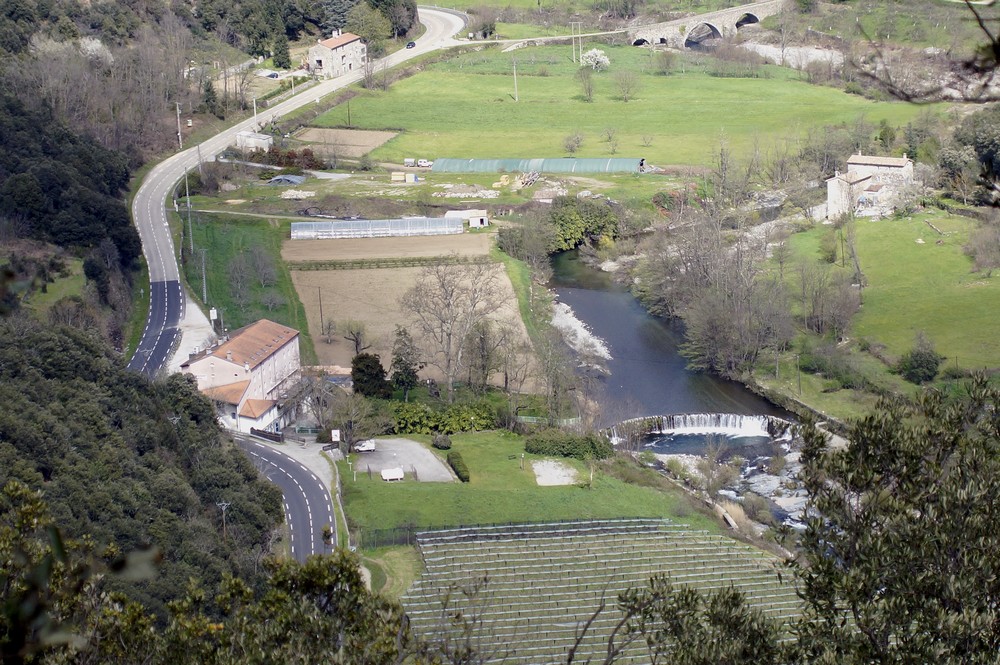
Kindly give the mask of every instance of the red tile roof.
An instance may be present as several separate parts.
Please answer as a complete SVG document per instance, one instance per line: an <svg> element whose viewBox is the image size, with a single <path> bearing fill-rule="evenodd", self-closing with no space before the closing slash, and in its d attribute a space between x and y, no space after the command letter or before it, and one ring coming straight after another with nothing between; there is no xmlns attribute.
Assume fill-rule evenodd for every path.
<svg viewBox="0 0 1000 665"><path fill-rule="evenodd" d="M278 403L274 400L248 399L240 410L239 415L242 416L257 419Z"/></svg>
<svg viewBox="0 0 1000 665"><path fill-rule="evenodd" d="M263 319L231 333L229 341L205 352L223 360L230 360L229 356L231 352L231 361L239 365L248 364L250 368L254 368L287 344L296 339L299 334L297 330L266 319Z"/></svg>
<svg viewBox="0 0 1000 665"><path fill-rule="evenodd" d="M204 390L205 395L214 400L228 404L238 405L250 384L250 380L244 380L233 383L209 388Z"/></svg>
<svg viewBox="0 0 1000 665"><path fill-rule="evenodd" d="M333 37L319 42L320 45L330 49L335 49L362 38L360 36L350 33L343 33L339 36Z"/></svg>

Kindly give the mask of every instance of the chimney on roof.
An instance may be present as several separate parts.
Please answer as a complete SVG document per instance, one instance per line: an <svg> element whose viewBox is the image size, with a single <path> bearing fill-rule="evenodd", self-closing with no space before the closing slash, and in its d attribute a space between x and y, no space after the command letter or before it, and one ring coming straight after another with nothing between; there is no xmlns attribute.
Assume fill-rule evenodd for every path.
<svg viewBox="0 0 1000 665"><path fill-rule="evenodd" d="M227 351L226 354L226 360L232 362L233 358L233 356L232 351Z"/></svg>
<svg viewBox="0 0 1000 665"><path fill-rule="evenodd" d="M245 372L249 372L250 371L250 367L248 362L245 361L244 364L244 368Z"/></svg>

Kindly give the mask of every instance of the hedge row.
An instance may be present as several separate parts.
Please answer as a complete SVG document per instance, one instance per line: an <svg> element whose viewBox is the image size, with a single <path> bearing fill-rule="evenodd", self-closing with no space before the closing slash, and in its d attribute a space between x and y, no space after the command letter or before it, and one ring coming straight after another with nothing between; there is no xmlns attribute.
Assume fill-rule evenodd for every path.
<svg viewBox="0 0 1000 665"><path fill-rule="evenodd" d="M452 434L459 432L478 431L495 429L497 425L496 413L488 402L483 401L469 404L454 404L441 411L436 411L426 404L399 402L392 403L395 419L394 432L398 434L431 434L437 432Z"/></svg>
<svg viewBox="0 0 1000 665"><path fill-rule="evenodd" d="M463 482L469 482L470 477L468 468L461 455L458 451L450 451L447 456L447 461L459 479Z"/></svg>
<svg viewBox="0 0 1000 665"><path fill-rule="evenodd" d="M525 445L526 452L541 455L569 457L579 459L603 459L609 457L613 454L613 448L610 442L606 437L596 434L578 435L558 429L550 428L532 434L527 437Z"/></svg>

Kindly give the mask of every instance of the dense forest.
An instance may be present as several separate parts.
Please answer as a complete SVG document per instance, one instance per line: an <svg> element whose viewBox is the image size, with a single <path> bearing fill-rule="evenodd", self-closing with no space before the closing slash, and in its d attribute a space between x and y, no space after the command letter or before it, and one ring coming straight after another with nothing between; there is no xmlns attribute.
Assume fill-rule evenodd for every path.
<svg viewBox="0 0 1000 665"><path fill-rule="evenodd" d="M215 591L225 575L236 575L253 588L263 581L262 559L271 552L272 532L281 517L281 496L277 488L262 479L246 457L222 436L209 403L188 379L177 374L157 384L125 369L124 360L96 337L67 326L53 329L17 315L0 321L0 467L0 486L15 479L43 493L54 519L68 538L91 538L98 551L127 552L154 545L164 555L157 577L139 584L115 579L110 583L159 617L165 616L165 602L176 599L190 578ZM228 501L227 540L223 539L221 517L216 501Z"/></svg>
<svg viewBox="0 0 1000 665"><path fill-rule="evenodd" d="M75 135L49 113L29 110L18 100L10 95L0 94L0 213L20 227L21 235L67 247L97 248L105 238L113 243L119 266L128 270L141 253L141 243L122 200L130 175L128 165L122 155L102 147L92 140Z"/></svg>

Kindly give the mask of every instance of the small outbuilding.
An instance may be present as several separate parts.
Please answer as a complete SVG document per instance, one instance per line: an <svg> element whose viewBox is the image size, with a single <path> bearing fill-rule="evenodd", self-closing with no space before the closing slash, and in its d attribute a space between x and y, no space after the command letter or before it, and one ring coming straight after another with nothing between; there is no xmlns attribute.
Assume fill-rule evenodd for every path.
<svg viewBox="0 0 1000 665"><path fill-rule="evenodd" d="M248 151L260 150L265 151L269 150L273 144L273 137L270 135L247 131L237 132L236 139L236 146L239 150Z"/></svg>
<svg viewBox="0 0 1000 665"><path fill-rule="evenodd" d="M486 228L489 224L488 211L481 209L474 209L472 210L461 210L449 211L445 213L445 218L454 219L458 218L463 220L463 222L467 222L470 228Z"/></svg>

